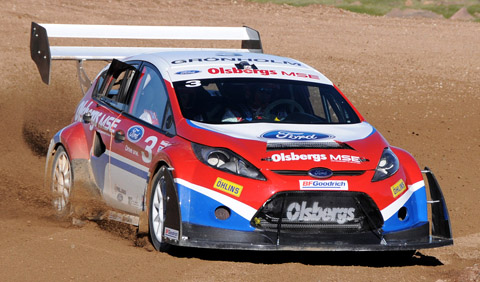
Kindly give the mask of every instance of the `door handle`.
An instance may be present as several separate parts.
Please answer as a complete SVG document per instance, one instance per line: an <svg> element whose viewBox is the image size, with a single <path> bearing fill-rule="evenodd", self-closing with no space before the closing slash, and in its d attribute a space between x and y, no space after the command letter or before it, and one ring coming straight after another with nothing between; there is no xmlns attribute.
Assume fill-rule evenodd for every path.
<svg viewBox="0 0 480 282"><path fill-rule="evenodd" d="M114 137L116 141L121 142L123 142L125 139L125 134L123 130L119 130L115 131L115 137Z"/></svg>

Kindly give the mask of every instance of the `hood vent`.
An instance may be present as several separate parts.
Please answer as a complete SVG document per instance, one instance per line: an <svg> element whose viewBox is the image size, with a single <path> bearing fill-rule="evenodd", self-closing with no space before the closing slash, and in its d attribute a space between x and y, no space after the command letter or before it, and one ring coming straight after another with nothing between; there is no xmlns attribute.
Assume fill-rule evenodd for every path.
<svg viewBox="0 0 480 282"><path fill-rule="evenodd" d="M288 149L344 149L355 150L346 143L335 142L330 142L274 142L267 142L267 151L281 150Z"/></svg>

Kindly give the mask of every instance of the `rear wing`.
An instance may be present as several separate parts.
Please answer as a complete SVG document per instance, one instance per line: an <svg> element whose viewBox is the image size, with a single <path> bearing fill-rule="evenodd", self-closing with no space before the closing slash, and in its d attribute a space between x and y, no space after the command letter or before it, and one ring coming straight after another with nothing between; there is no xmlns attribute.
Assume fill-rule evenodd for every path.
<svg viewBox="0 0 480 282"><path fill-rule="evenodd" d="M80 82L83 85L91 83L83 70L82 63L86 60L105 60L120 59L137 54L171 50L217 50L237 52L263 52L259 32L248 27L211 27L189 26L138 26L116 25L91 25L69 24L39 24L32 21L30 47L32 60L36 63L43 82L49 84L50 80L51 60L76 60ZM186 48L136 47L59 46L50 46L49 38L77 38L100 39L128 39L163 40L241 40L241 49Z"/></svg>

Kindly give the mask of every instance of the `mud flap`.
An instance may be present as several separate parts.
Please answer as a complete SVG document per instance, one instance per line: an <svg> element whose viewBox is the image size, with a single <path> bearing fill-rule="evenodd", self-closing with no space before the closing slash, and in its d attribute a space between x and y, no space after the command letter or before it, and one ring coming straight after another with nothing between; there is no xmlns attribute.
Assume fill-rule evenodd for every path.
<svg viewBox="0 0 480 282"><path fill-rule="evenodd" d="M166 217L165 224L164 237L168 243L173 244L178 244L181 237L181 223L180 210L178 196L175 183L174 182L172 174L169 170L165 169L164 173L165 175L165 183L166 189L165 193L167 198L166 203Z"/></svg>
<svg viewBox="0 0 480 282"><path fill-rule="evenodd" d="M432 216L432 236L437 237L451 239L452 235L448 211L444 197L440 187L433 173L427 166L424 171L421 171L426 175L429 187L431 200L429 203L431 204Z"/></svg>

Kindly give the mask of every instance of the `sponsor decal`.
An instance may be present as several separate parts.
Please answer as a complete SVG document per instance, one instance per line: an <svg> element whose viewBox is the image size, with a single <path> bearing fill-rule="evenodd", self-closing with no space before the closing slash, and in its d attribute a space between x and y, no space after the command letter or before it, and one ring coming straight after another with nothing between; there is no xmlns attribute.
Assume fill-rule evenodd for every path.
<svg viewBox="0 0 480 282"><path fill-rule="evenodd" d="M253 69L249 68L247 69L229 68L226 69L221 67L219 68L211 68L207 71L211 74L259 74L267 76L270 75L277 75L278 73L274 70L265 70Z"/></svg>
<svg viewBox="0 0 480 282"><path fill-rule="evenodd" d="M320 78L318 75L302 73L294 72L290 72L281 71L280 73L275 70L253 69L251 67L243 69L239 69L234 67L230 68L225 68L222 67L218 68L212 68L208 69L208 73L215 75L216 74L258 74L266 76L271 75L279 75L291 77L316 79L319 80Z"/></svg>
<svg viewBox="0 0 480 282"><path fill-rule="evenodd" d="M240 185L224 179L218 177L215 182L214 187L215 188L235 196L238 197L240 196L243 189L243 186Z"/></svg>
<svg viewBox="0 0 480 282"><path fill-rule="evenodd" d="M141 202L140 202L136 200L131 197L128 197L128 205L138 208L142 208L142 206Z"/></svg>
<svg viewBox="0 0 480 282"><path fill-rule="evenodd" d="M323 179L331 177L333 174L333 173L330 169L326 168L313 168L308 171L308 175L312 177L317 178Z"/></svg>
<svg viewBox="0 0 480 282"><path fill-rule="evenodd" d="M391 190L394 198L395 198L404 192L406 189L407 188L403 180L401 179L397 182L392 186L391 185Z"/></svg>
<svg viewBox="0 0 480 282"><path fill-rule="evenodd" d="M125 151L130 153L135 156L139 156L139 152L131 148L127 145L125 145Z"/></svg>
<svg viewBox="0 0 480 282"><path fill-rule="evenodd" d="M135 126L130 127L127 132L127 138L130 142L135 143L137 142L143 137L144 131L143 127L142 127L138 125L133 125Z"/></svg>
<svg viewBox="0 0 480 282"><path fill-rule="evenodd" d="M157 152L159 152L165 148L166 148L172 145L170 142L163 140L160 143L159 148L158 146Z"/></svg>
<svg viewBox="0 0 480 282"><path fill-rule="evenodd" d="M348 181L344 180L299 180L301 190L348 190Z"/></svg>
<svg viewBox="0 0 480 282"><path fill-rule="evenodd" d="M170 239L174 240L178 240L179 236L179 231L171 228L165 227L164 232L164 237Z"/></svg>
<svg viewBox="0 0 480 282"><path fill-rule="evenodd" d="M288 72L283 71L282 70L281 75L286 76L290 76L304 78L319 79L321 78L317 75L308 74L304 73L292 72L288 73Z"/></svg>
<svg viewBox="0 0 480 282"><path fill-rule="evenodd" d="M177 75L187 75L200 73L202 71L196 70L184 70L186 71L181 71L174 73Z"/></svg>
<svg viewBox="0 0 480 282"><path fill-rule="evenodd" d="M120 186L115 185L114 190L115 191L120 193L126 195L126 190L122 188L118 187Z"/></svg>
<svg viewBox="0 0 480 282"><path fill-rule="evenodd" d="M329 222L334 223L343 224L354 219L355 217L355 208L327 207L328 208L319 207L319 202L314 202L312 206L307 206L307 201L302 201L301 203L295 202L290 203L287 208L286 212L286 216L288 220L292 221L317 222Z"/></svg>
<svg viewBox="0 0 480 282"><path fill-rule="evenodd" d="M233 57L236 56L244 56L240 53L226 52L220 52L215 55L220 56Z"/></svg>
<svg viewBox="0 0 480 282"><path fill-rule="evenodd" d="M267 160L275 162L301 161L310 161L319 162L329 160L332 162L350 163L359 164L362 162L368 161L366 159L361 157L348 155L338 155L328 154L328 158L326 154L296 154L294 151L289 153L284 153L274 154L269 158Z"/></svg>
<svg viewBox="0 0 480 282"><path fill-rule="evenodd" d="M367 160L361 157L348 155L334 155L330 154L330 161L333 162L351 163L355 163L358 164L365 161Z"/></svg>
<svg viewBox="0 0 480 282"><path fill-rule="evenodd" d="M297 154L293 152L289 154L282 153L278 154L273 154L270 159L274 162L279 162L305 160L310 160L316 162L320 162L324 160L327 160L327 156L324 154Z"/></svg>
<svg viewBox="0 0 480 282"><path fill-rule="evenodd" d="M297 141L310 141L326 139L333 139L334 137L335 136L319 133L303 132L281 131L271 131L265 133L261 135L261 137L269 139L279 139Z"/></svg>
<svg viewBox="0 0 480 282"><path fill-rule="evenodd" d="M120 120L113 116L110 116L102 112L95 110L90 109L90 108L94 102L86 100L81 102L77 108L75 115L75 121L79 122L83 122L83 115L88 112L91 114L90 129L91 131L95 127L105 130L111 133L113 133L117 127L121 120Z"/></svg>
<svg viewBox="0 0 480 282"><path fill-rule="evenodd" d="M270 63L274 64L294 66L304 66L298 62L283 60L268 59L260 58L245 58L242 56L233 57L223 56L223 55L219 57L197 58L181 59L170 62L175 65L176 64L196 63L201 62L240 62L242 61L253 62Z"/></svg>

